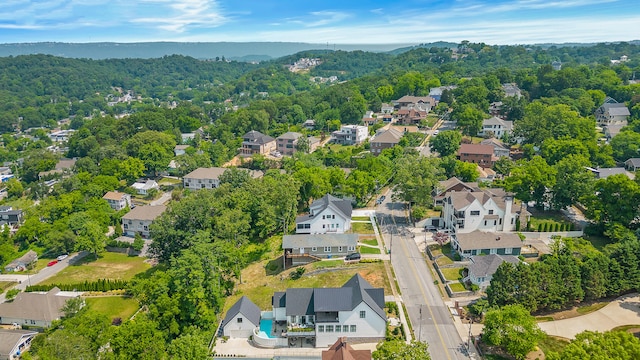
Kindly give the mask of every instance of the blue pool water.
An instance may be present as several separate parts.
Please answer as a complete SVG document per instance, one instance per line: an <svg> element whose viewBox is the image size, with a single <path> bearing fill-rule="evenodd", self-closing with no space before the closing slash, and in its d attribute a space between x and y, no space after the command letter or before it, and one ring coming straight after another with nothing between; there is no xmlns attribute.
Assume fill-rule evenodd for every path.
<svg viewBox="0 0 640 360"><path fill-rule="evenodd" d="M260 332L266 334L264 335L268 338L274 338L276 337L271 335L272 330L273 320L271 319L261 319L260 322Z"/></svg>

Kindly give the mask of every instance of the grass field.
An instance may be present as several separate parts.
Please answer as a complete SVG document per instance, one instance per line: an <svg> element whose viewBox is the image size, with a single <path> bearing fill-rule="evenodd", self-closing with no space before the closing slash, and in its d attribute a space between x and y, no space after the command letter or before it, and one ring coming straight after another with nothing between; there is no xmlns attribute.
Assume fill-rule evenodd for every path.
<svg viewBox="0 0 640 360"><path fill-rule="evenodd" d="M381 253L379 248L375 248L363 246L361 246L357 248L361 254L379 254Z"/></svg>
<svg viewBox="0 0 640 360"><path fill-rule="evenodd" d="M459 282L455 283L449 284L449 286L453 292L460 292L467 291L463 284Z"/></svg>
<svg viewBox="0 0 640 360"><path fill-rule="evenodd" d="M265 268L266 261L252 264L242 271L243 283L237 285L235 294L228 297L225 306L225 311L229 308L243 295L248 296L261 310L267 310L271 308L271 297L275 291L283 291L289 288L340 287L357 273L361 275L375 287L383 287L386 294L392 294L391 285L388 279L382 262L370 263L346 264L342 260L314 262L305 266L306 272L299 280L291 280L289 274L297 268L290 269L273 275L267 275ZM326 267L330 265L335 265L330 269ZM314 270L321 270L314 274Z"/></svg>
<svg viewBox="0 0 640 360"><path fill-rule="evenodd" d="M446 279L452 281L456 281L462 278L461 271L464 269L460 268L446 268L442 269L442 267L440 270Z"/></svg>
<svg viewBox="0 0 640 360"><path fill-rule="evenodd" d="M106 297L89 297L85 298L88 308L88 310L106 315L110 319L116 318L120 317L123 321L129 319L139 308L138 302L132 298L120 296L108 296Z"/></svg>
<svg viewBox="0 0 640 360"><path fill-rule="evenodd" d="M551 351L555 352L559 352L569 343L566 339L558 337L546 335L542 340L538 342L538 347L546 354Z"/></svg>
<svg viewBox="0 0 640 360"><path fill-rule="evenodd" d="M0 294L17 284L17 282L9 281L0 281Z"/></svg>
<svg viewBox="0 0 640 360"><path fill-rule="evenodd" d="M362 216L364 217L352 217L351 221L370 221L370 217L366 216Z"/></svg>
<svg viewBox="0 0 640 360"><path fill-rule="evenodd" d="M599 302L585 306L581 306L577 308L577 312L581 315L585 315L603 308L604 307L610 303L608 302Z"/></svg>
<svg viewBox="0 0 640 360"><path fill-rule="evenodd" d="M378 246L378 244L377 239L373 238L374 239L370 239L361 241L362 243L373 246Z"/></svg>
<svg viewBox="0 0 640 360"><path fill-rule="evenodd" d="M151 266L143 261L145 260L140 257L130 257L125 254L106 252L99 256L97 260L90 255L85 258L79 263L68 267L61 271L56 275L42 282L42 284L67 283L77 283L87 281L94 281L100 279L115 279L128 280L137 274L148 270Z"/></svg>
<svg viewBox="0 0 640 360"><path fill-rule="evenodd" d="M360 223L354 222L356 223L351 223L351 230L353 233L364 234L374 234L374 230L372 224L370 223Z"/></svg>

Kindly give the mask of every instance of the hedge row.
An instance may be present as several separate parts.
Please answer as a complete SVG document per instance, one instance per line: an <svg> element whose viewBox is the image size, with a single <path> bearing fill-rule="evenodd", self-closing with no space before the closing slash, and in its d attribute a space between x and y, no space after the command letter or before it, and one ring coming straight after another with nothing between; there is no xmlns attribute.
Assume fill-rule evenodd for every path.
<svg viewBox="0 0 640 360"><path fill-rule="evenodd" d="M542 223L539 223L537 229L538 232L556 232L573 231L574 229L574 224L572 223L553 223L546 222Z"/></svg>
<svg viewBox="0 0 640 360"><path fill-rule="evenodd" d="M84 283L68 284L31 285L26 288L25 292L48 291L57 286L61 291L93 291L102 292L114 290L122 290L127 288L129 282L122 280L100 279L96 281L85 281Z"/></svg>

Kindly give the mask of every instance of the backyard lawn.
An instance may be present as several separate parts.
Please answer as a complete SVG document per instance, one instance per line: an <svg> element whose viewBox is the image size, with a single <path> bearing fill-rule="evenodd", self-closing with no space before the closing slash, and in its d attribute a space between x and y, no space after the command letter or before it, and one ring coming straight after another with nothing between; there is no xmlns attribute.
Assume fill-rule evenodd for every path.
<svg viewBox="0 0 640 360"><path fill-rule="evenodd" d="M132 298L121 296L107 296L105 297L90 297L84 298L87 304L88 310L106 315L110 319L117 318L121 318L123 321L129 319L139 308L138 302Z"/></svg>
<svg viewBox="0 0 640 360"><path fill-rule="evenodd" d="M351 225L351 230L353 233L364 234L374 234L374 230L372 224L370 223L364 223L352 222Z"/></svg>
<svg viewBox="0 0 640 360"><path fill-rule="evenodd" d="M467 291L463 284L459 282L456 283L448 284L450 288L453 292L462 292Z"/></svg>
<svg viewBox="0 0 640 360"><path fill-rule="evenodd" d="M54 276L41 283L44 284L51 284L78 283L86 281L94 281L100 279L113 279L128 280L137 274L148 270L151 266L144 262L144 258L135 256L131 257L124 254L117 253L105 252L96 260L90 255L83 259L80 263L69 266Z"/></svg>
<svg viewBox="0 0 640 360"><path fill-rule="evenodd" d="M249 297L261 310L271 310L271 297L275 291L283 291L289 288L339 287L341 287L357 272L375 287L383 287L386 294L391 294L391 286L386 274L383 262L368 263L346 264L341 260L335 261L321 261L303 266L307 270L302 277L293 281L288 275L299 267L297 267L272 275L267 275L265 267L266 261L252 264L242 271L242 277L243 283L237 285L235 294L228 297L224 307L226 312L242 295ZM332 264L335 267L327 267Z"/></svg>
<svg viewBox="0 0 640 360"><path fill-rule="evenodd" d="M543 339L538 342L538 347L547 355L550 351L557 352L561 352L564 348L569 342L563 338L552 336L547 335Z"/></svg>
<svg viewBox="0 0 640 360"><path fill-rule="evenodd" d="M361 216L363 217L352 217L351 221L365 221L369 222L370 221L370 217L366 216Z"/></svg>
<svg viewBox="0 0 640 360"><path fill-rule="evenodd" d="M358 247L358 249L361 254L379 254L381 253L379 248L376 247L376 248L364 246L362 246Z"/></svg>
<svg viewBox="0 0 640 360"><path fill-rule="evenodd" d="M17 282L9 281L0 281L0 293L4 293L5 290L14 286L15 285L17 285Z"/></svg>
<svg viewBox="0 0 640 360"><path fill-rule="evenodd" d="M378 246L378 244L377 239L373 238L374 239L369 239L361 241L361 243L362 243L373 246Z"/></svg>
<svg viewBox="0 0 640 360"><path fill-rule="evenodd" d="M456 281L462 278L461 272L464 268L441 268L440 270L446 279L452 281Z"/></svg>

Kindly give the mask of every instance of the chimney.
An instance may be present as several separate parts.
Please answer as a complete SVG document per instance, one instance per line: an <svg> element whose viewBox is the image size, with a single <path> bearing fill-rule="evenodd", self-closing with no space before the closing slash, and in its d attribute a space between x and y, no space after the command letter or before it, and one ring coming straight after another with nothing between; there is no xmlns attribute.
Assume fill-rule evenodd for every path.
<svg viewBox="0 0 640 360"><path fill-rule="evenodd" d="M504 219L502 226L502 231L505 232L509 232L511 229L511 223L513 215L512 214L513 196L509 194L504 197L505 204L505 208Z"/></svg>

